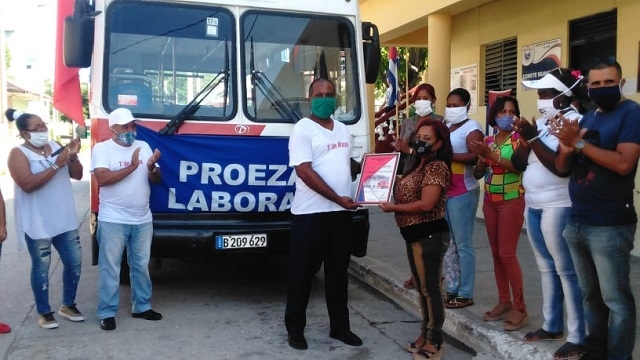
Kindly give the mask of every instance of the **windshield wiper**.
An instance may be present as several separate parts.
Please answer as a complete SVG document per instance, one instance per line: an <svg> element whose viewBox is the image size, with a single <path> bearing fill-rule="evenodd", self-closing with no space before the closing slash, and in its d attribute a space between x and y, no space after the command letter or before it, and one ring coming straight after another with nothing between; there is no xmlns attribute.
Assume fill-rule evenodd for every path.
<svg viewBox="0 0 640 360"><path fill-rule="evenodd" d="M252 99L254 106L254 117L257 117L257 106L255 89L257 88L268 101L271 105L278 113L282 117L291 119L295 122L301 119L291 105L268 78L264 73L255 69L254 48L253 38L252 37L250 48L250 64L251 82L253 86L252 91Z"/></svg>
<svg viewBox="0 0 640 360"><path fill-rule="evenodd" d="M201 103L218 85L224 81L225 100L223 114L226 113L226 108L228 85L228 80L230 73L229 55L227 42L225 39L225 68L216 74L214 78L200 91L194 96L192 100L181 109L158 133L162 135L170 135L174 134L185 120L196 112L199 108Z"/></svg>

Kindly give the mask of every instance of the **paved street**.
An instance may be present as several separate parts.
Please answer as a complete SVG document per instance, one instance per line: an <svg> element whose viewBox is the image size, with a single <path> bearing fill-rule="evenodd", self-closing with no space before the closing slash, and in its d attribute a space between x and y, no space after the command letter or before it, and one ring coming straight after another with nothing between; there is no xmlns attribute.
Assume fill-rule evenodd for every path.
<svg viewBox="0 0 640 360"><path fill-rule="evenodd" d="M73 183L78 216L83 222L80 229L83 246L83 271L76 301L87 318L85 322L73 323L57 316L60 329L44 330L38 327L29 281L30 260L27 252L17 252L13 228L12 183L7 176L0 177L0 184L7 201L11 238L5 243L0 264L0 319L14 328L10 334L0 335L0 359L146 359L159 358L228 359L295 359L306 358L329 359L411 359L410 355L403 350L404 342L416 337L420 324L416 315L403 309L357 280L350 283L350 305L352 328L364 339L364 346L357 348L350 347L328 337L328 325L321 273L315 283L309 307L306 337L309 343L309 350L303 352L291 349L287 344L283 318L285 299L286 258L275 258L267 262L229 258L219 262L203 261L164 260L162 270L152 270L154 285L153 307L164 315L164 320L153 322L130 318L129 286L121 286L121 298L116 330L112 332L101 331L95 313L96 299L97 267L91 265L88 225L88 174L84 181ZM61 296L61 264L55 252L51 268L50 300L52 308L57 309ZM447 344L443 360L469 360L473 356ZM53 212L56 204L47 204ZM85 153L84 164L89 164Z"/></svg>

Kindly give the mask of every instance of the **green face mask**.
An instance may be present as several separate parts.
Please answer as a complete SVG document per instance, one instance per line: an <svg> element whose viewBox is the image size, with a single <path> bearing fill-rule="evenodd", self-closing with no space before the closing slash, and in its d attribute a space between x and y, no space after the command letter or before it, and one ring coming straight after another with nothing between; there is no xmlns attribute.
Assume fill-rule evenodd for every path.
<svg viewBox="0 0 640 360"><path fill-rule="evenodd" d="M334 112L336 108L336 97L321 97L319 98L312 98L311 103L311 112L318 117L322 119L328 119Z"/></svg>

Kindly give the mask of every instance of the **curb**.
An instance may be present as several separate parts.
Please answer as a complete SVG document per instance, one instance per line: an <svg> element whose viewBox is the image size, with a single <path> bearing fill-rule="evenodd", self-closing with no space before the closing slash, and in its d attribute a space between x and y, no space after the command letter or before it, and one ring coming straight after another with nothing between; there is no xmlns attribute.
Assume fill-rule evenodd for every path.
<svg viewBox="0 0 640 360"><path fill-rule="evenodd" d="M547 349L524 343L522 339L523 334L519 332L506 332L491 326L476 315L465 309L450 310L445 308L445 321L443 329L446 334L479 353L490 354L504 360L544 360L553 359L553 350ZM349 268L349 274L370 286L387 297L406 310L420 317L420 310L418 304L418 296L416 291L404 289L401 282L404 275L392 269L383 263L365 256L361 258L352 257Z"/></svg>

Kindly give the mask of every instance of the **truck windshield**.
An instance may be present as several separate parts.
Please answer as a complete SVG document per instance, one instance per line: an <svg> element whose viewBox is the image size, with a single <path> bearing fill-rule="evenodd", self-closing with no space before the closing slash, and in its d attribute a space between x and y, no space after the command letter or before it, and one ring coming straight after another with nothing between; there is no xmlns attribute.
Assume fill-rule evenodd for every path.
<svg viewBox="0 0 640 360"><path fill-rule="evenodd" d="M172 118L209 84L215 84L212 90L204 91L206 95L189 118L196 120L228 120L236 114L235 85L235 35L234 18L228 10L216 7L192 6L155 2L115 2L107 9L104 63L103 105L108 112L120 106L130 108L135 115L159 118Z"/></svg>
<svg viewBox="0 0 640 360"><path fill-rule="evenodd" d="M247 117L255 121L268 122L292 122L311 113L308 97L308 88L312 80L320 77L330 79L336 86L336 95L338 102L338 108L334 114L335 119L348 123L355 122L360 112L355 34L352 24L348 19L339 17L306 16L297 14L271 13L248 11L241 19L242 55L242 68L245 79L243 93L243 107Z"/></svg>

